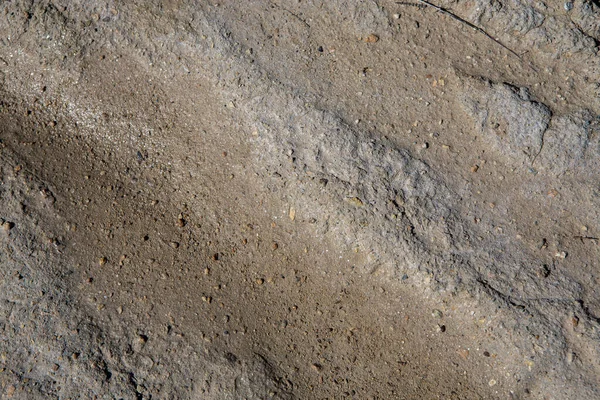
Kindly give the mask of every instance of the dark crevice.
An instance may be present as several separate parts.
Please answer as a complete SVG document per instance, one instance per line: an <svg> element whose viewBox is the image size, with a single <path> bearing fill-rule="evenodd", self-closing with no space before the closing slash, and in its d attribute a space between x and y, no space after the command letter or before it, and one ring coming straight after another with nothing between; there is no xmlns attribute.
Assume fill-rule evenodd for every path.
<svg viewBox="0 0 600 400"><path fill-rule="evenodd" d="M137 378L136 380L135 376L133 372L129 372L131 373L128 373L128 378L129 382L133 388L135 393L136 397L137 400L141 400L143 399L143 395L142 394L138 389Z"/></svg>
<svg viewBox="0 0 600 400"><path fill-rule="evenodd" d="M593 321L598 324L600 324L600 318L596 316L590 311L589 307L585 305L584 301L580 299L581 300L577 300L577 302L580 306L585 315L589 320Z"/></svg>

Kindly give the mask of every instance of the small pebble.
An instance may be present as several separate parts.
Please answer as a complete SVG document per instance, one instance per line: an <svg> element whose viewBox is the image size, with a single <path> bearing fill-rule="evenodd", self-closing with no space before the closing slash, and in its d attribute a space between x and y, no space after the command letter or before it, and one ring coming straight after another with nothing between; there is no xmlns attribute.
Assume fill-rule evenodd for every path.
<svg viewBox="0 0 600 400"><path fill-rule="evenodd" d="M571 2L565 2L564 5L564 9L567 11L571 11L573 8L573 3Z"/></svg>
<svg viewBox="0 0 600 400"><path fill-rule="evenodd" d="M540 269L537 270L537 276L542 278L546 278L550 275L551 271L549 267L547 265L543 265Z"/></svg>
<svg viewBox="0 0 600 400"><path fill-rule="evenodd" d="M272 249L273 251L278 249L278 243L274 242L272 244Z"/></svg>
<svg viewBox="0 0 600 400"><path fill-rule="evenodd" d="M256 279L256 284L258 285L262 285L264 283L264 279L260 278Z"/></svg>
<svg viewBox="0 0 600 400"><path fill-rule="evenodd" d="M295 221L296 211L294 207L290 207L289 212L289 217L291 221Z"/></svg>
<svg viewBox="0 0 600 400"><path fill-rule="evenodd" d="M563 251L561 252L556 252L555 255L556 258L565 259L567 257L567 253Z"/></svg>
<svg viewBox="0 0 600 400"><path fill-rule="evenodd" d="M350 204L358 207L362 207L364 204L361 199L360 199L357 197L351 197L353 198L348 198L347 200Z"/></svg>
<svg viewBox="0 0 600 400"><path fill-rule="evenodd" d="M442 318L443 314L439 309L434 309L432 312L432 316L436 318Z"/></svg>
<svg viewBox="0 0 600 400"><path fill-rule="evenodd" d="M379 37L377 35L373 34L372 34L368 36L363 40L367 43L375 43L379 41Z"/></svg>
<svg viewBox="0 0 600 400"><path fill-rule="evenodd" d="M313 363L311 367L315 372L320 372L322 370L322 366L318 363Z"/></svg>
<svg viewBox="0 0 600 400"><path fill-rule="evenodd" d="M179 247L179 243L177 242L173 242L175 241L171 242L170 241L170 246L175 249L177 249Z"/></svg>
<svg viewBox="0 0 600 400"><path fill-rule="evenodd" d="M497 381L493 379L491 379L488 384L490 385L488 386L495 386L497 383Z"/></svg>
<svg viewBox="0 0 600 400"><path fill-rule="evenodd" d="M2 223L2 227L5 232L8 232L14 227L14 223L7 221L6 221Z"/></svg>
<svg viewBox="0 0 600 400"><path fill-rule="evenodd" d="M100 266L104 266L107 262L107 258L105 257L101 257L98 261L98 262Z"/></svg>
<svg viewBox="0 0 600 400"><path fill-rule="evenodd" d="M471 168L471 172L475 173L476 172L478 171L479 167L478 165L473 165Z"/></svg>

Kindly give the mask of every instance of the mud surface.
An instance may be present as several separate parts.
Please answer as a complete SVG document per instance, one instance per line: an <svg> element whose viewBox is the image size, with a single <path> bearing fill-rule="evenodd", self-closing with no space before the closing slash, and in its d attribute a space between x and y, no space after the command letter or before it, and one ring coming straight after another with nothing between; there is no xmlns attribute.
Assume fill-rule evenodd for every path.
<svg viewBox="0 0 600 400"><path fill-rule="evenodd" d="M600 397L599 187L600 167L600 5L594 0L566 2L451 1L438 4L458 18L428 6L382 1L9 1L0 3L0 387L1 398L196 399L436 399L594 399Z"/></svg>

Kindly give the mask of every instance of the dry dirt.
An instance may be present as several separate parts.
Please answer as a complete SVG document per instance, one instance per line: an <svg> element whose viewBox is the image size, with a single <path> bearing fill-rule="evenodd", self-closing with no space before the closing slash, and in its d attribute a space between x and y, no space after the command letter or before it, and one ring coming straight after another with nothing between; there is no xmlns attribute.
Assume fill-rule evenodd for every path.
<svg viewBox="0 0 600 400"><path fill-rule="evenodd" d="M597 1L449 0L439 4L459 19L428 6L378 0L208 1L17 0L0 2L0 397L15 399L595 399L600 398L600 294L598 290L600 221L600 5Z"/></svg>

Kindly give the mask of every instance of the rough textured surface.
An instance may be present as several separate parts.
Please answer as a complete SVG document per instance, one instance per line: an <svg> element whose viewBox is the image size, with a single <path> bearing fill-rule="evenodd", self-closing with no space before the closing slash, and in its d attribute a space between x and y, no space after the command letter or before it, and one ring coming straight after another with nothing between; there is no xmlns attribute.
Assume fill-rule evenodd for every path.
<svg viewBox="0 0 600 400"><path fill-rule="evenodd" d="M508 160L514 160L518 164L522 164L523 160L531 162L541 153L545 134L548 129L552 114L547 107L531 100L526 88L519 89L503 84L498 85L481 84L485 87L479 88L475 85L468 85L464 95L465 109L476 122L477 128L495 150L506 155Z"/></svg>
<svg viewBox="0 0 600 400"><path fill-rule="evenodd" d="M1 141L0 392L5 398L257 398L441 398L588 399L598 398L600 296L598 292L600 105L598 48L600 9L596 1L552 2L456 1L439 4L478 26L521 56L516 56L488 37L435 9L380 1L355 1L228 2L11 1L0 4L0 137Z"/></svg>

